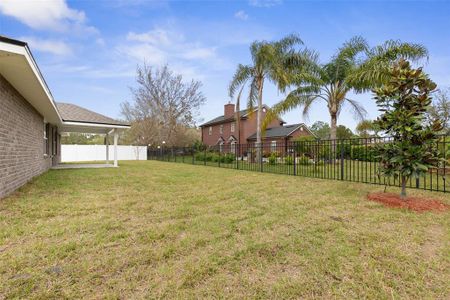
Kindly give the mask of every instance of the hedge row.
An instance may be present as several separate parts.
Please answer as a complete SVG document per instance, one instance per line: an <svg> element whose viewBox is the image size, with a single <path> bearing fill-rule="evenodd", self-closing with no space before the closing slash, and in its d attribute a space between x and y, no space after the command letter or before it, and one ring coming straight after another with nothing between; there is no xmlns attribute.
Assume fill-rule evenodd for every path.
<svg viewBox="0 0 450 300"><path fill-rule="evenodd" d="M219 154L211 152L205 152L207 153L201 152L199 152L195 154L195 160L198 161L216 162L227 163L231 163L235 161L235 155L230 153L226 154Z"/></svg>

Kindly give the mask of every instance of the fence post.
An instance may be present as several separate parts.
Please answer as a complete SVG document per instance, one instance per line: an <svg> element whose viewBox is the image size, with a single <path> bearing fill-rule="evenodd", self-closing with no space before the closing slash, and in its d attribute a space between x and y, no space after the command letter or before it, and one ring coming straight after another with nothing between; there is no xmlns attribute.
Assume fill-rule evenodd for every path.
<svg viewBox="0 0 450 300"><path fill-rule="evenodd" d="M343 140L341 140L340 159L341 163L340 164L340 168L341 180L344 180L344 149ZM336 140L334 140L334 143L336 143Z"/></svg>
<svg viewBox="0 0 450 300"><path fill-rule="evenodd" d="M222 149L220 148L224 146L219 145L219 152L218 150L219 154L218 157L219 155L218 162L218 166L220 169L221 164L221 160L220 162L221 158L221 151Z"/></svg>
<svg viewBox="0 0 450 300"><path fill-rule="evenodd" d="M296 176L296 155L295 144L294 142L293 153L293 175Z"/></svg>
<svg viewBox="0 0 450 300"><path fill-rule="evenodd" d="M239 169L239 165L240 149L240 144L235 144L235 154L236 164L236 168Z"/></svg>
<svg viewBox="0 0 450 300"><path fill-rule="evenodd" d="M263 151L262 142L257 146L259 147L259 151L256 153L259 153L260 168L260 172L263 172Z"/></svg>

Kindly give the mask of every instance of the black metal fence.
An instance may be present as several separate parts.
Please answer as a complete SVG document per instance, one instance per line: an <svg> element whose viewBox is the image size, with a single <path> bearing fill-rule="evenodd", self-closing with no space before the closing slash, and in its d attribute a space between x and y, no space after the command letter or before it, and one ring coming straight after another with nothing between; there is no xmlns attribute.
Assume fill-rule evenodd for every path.
<svg viewBox="0 0 450 300"><path fill-rule="evenodd" d="M384 137L358 138L351 139L287 142L281 144L276 141L259 145L253 144L234 144L218 145L210 147L166 147L148 148L148 160L155 160L193 164L226 168L300 176L394 186L399 186L400 182L394 178L380 176L376 144L389 143L392 139ZM450 178L450 137L441 137L437 142L440 154L444 160L441 164L424 175L418 178L410 178L407 187L446 192L450 190L449 182Z"/></svg>

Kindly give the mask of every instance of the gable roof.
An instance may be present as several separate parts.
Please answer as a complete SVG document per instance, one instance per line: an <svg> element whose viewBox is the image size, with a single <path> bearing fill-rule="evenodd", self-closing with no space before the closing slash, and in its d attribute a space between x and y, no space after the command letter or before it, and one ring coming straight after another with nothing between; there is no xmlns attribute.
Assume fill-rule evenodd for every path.
<svg viewBox="0 0 450 300"><path fill-rule="evenodd" d="M200 125L199 127L202 127L217 124L226 122L230 122L235 120L235 113L233 113L233 116L227 118L226 119L224 115L217 117L205 123ZM244 110L240 110L239 112L241 119L242 119L248 116L250 112L249 113L248 109L242 109ZM263 108L267 109L269 108L265 105L263 105ZM286 123L281 119L279 120L284 123ZM256 108L252 111L256 111L258 109Z"/></svg>
<svg viewBox="0 0 450 300"><path fill-rule="evenodd" d="M118 125L128 125L128 124L89 110L73 104L66 103L62 103L58 102L56 104L59 112L63 121L68 122L93 123L97 124Z"/></svg>
<svg viewBox="0 0 450 300"><path fill-rule="evenodd" d="M217 123L221 123L227 121L231 121L235 120L235 112L232 117L225 118L225 116L223 115L215 118L199 126L202 127L215 124ZM239 111L241 118L245 117L248 114L246 109L243 110Z"/></svg>
<svg viewBox="0 0 450 300"><path fill-rule="evenodd" d="M297 124L295 124L277 127L273 127L269 128L266 129L264 135L263 133L263 138L285 137L287 137L288 136L297 130L302 127L309 131L309 130L305 124L301 123ZM249 140L256 139L256 133L246 138Z"/></svg>

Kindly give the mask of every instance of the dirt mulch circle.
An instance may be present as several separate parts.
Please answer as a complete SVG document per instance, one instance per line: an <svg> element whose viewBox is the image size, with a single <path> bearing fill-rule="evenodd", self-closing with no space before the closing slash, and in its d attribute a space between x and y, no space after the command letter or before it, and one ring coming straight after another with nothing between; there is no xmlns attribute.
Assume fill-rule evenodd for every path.
<svg viewBox="0 0 450 300"><path fill-rule="evenodd" d="M450 206L438 200L434 199L425 198L419 197L408 197L405 199L401 199L399 194L378 192L376 193L372 193L367 195L368 200L379 202L388 207L399 208L405 208L417 212L433 211L436 212L444 212L450 209Z"/></svg>

